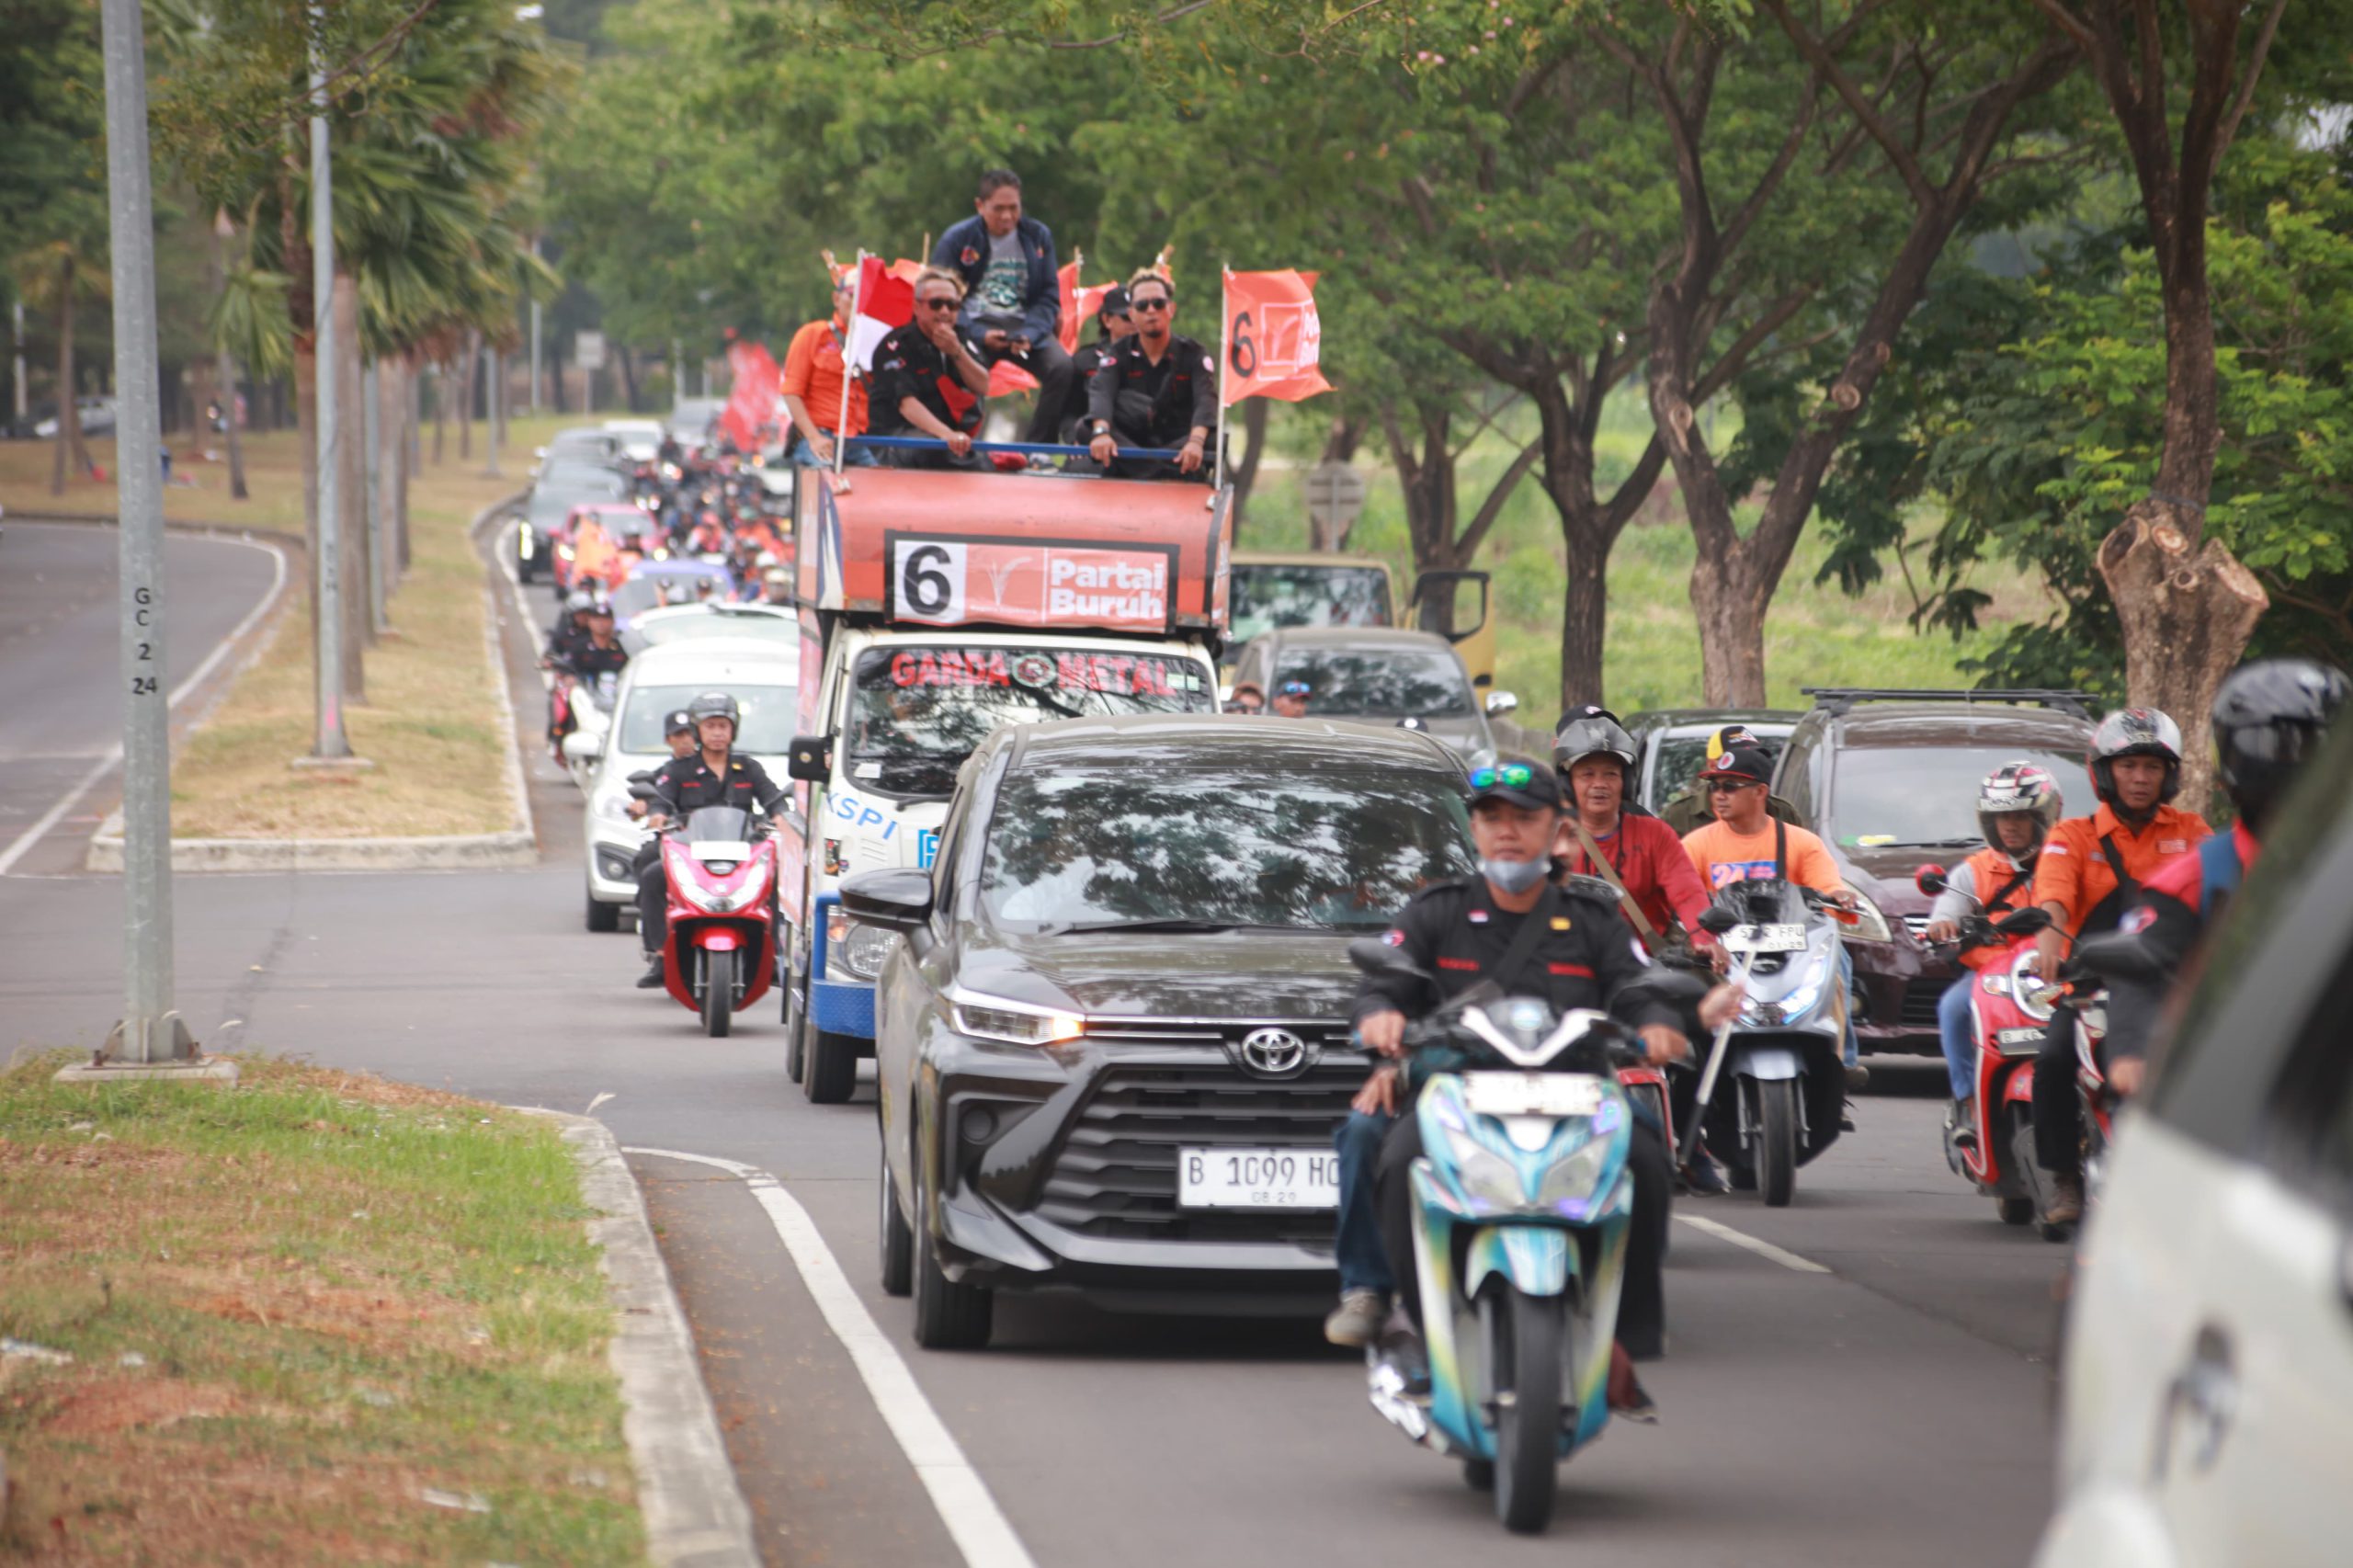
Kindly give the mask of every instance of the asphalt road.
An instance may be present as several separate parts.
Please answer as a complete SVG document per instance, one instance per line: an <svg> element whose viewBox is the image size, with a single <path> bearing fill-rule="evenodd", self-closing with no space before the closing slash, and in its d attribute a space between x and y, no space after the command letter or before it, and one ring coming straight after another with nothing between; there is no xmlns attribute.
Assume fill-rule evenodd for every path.
<svg viewBox="0 0 2353 1568"><path fill-rule="evenodd" d="M993 1506L1035 1563L1188 1565L1561 1561L1566 1552L1615 1564L1984 1564L2024 1562L2050 1497L2049 1347L2063 1251L2006 1226L1941 1165L1935 1069L1882 1062L1856 1133L1801 1174L1796 1205L1768 1213L1750 1197L1688 1201L1677 1209L1786 1251L1778 1258L1688 1223L1677 1225L1668 1275L1671 1356L1644 1373L1666 1416L1655 1429L1623 1425L1563 1471L1563 1504L1549 1538L1506 1538L1451 1465L1410 1447L1365 1407L1357 1361L1323 1345L1313 1324L1120 1316L1069 1301L1005 1301L990 1350L945 1356L913 1346L909 1307L878 1290L871 1091L847 1108L811 1108L782 1074L780 1027L765 1006L733 1040L710 1042L675 1002L631 990L633 942L581 929L577 802L543 758L530 762L544 858L540 870L484 874L191 877L179 884L181 1007L207 1043L285 1051L519 1104L597 1109L628 1145L717 1156L773 1173L814 1227L800 1244L836 1260L849 1288L826 1300L828 1271L796 1267L759 1197L723 1169L635 1155L770 1562L840 1565L965 1562L925 1480L951 1494L962 1527ZM0 1045L87 1045L104 1035L114 1010L114 895L104 881L4 878L0 894ZM912 1373L917 1410L896 1399L888 1420L824 1314L863 1311ZM956 1493L953 1464L919 1474L893 1433L934 1414L986 1491ZM529 726L539 692L518 683L517 705Z"/></svg>
<svg viewBox="0 0 2353 1568"><path fill-rule="evenodd" d="M119 666L118 531L111 526L8 522L0 540L0 671L8 671L5 699L0 697L0 861L24 845L13 869L66 869L77 862L91 828L119 797L119 784L105 765L119 745L124 699ZM167 678L176 693L268 594L276 576L275 552L264 544L176 533L165 535ZM38 843L25 836L79 789L84 791Z"/></svg>

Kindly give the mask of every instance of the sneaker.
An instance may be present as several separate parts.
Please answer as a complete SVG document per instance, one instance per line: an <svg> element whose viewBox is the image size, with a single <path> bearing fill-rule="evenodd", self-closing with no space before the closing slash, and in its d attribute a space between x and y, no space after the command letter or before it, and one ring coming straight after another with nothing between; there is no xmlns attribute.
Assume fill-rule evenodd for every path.
<svg viewBox="0 0 2353 1568"><path fill-rule="evenodd" d="M635 983L637 989L655 989L665 987L666 981L664 960L660 955L649 955L649 967Z"/></svg>
<svg viewBox="0 0 2353 1568"><path fill-rule="evenodd" d="M2041 1217L2041 1222L2047 1226L2073 1224L2082 1220L2084 1195L2080 1178L2052 1176L2050 1186L2050 1197Z"/></svg>
<svg viewBox="0 0 2353 1568"><path fill-rule="evenodd" d="M1688 1190L1699 1196L1718 1196L1730 1193L1731 1187L1721 1166L1703 1151L1697 1153L1692 1163L1683 1173Z"/></svg>
<svg viewBox="0 0 2353 1568"><path fill-rule="evenodd" d="M1423 1339L1401 1303L1392 1305L1381 1326L1377 1341L1381 1358L1398 1370L1404 1381L1404 1393L1410 1399L1427 1401L1431 1392L1431 1376Z"/></svg>
<svg viewBox="0 0 2353 1568"><path fill-rule="evenodd" d="M1974 1150L1977 1142L1972 1101L1957 1100L1949 1103L1945 1119L1945 1126L1950 1142L1955 1148Z"/></svg>
<svg viewBox="0 0 2353 1568"><path fill-rule="evenodd" d="M1870 1076L1869 1069L1859 1062L1844 1068L1846 1088L1850 1091L1858 1091L1867 1086Z"/></svg>
<svg viewBox="0 0 2353 1568"><path fill-rule="evenodd" d="M1613 1346L1611 1364L1607 1381L1607 1398L1609 1410L1615 1415L1642 1425L1656 1425L1659 1418L1658 1406L1636 1377L1631 1359L1622 1346Z"/></svg>
<svg viewBox="0 0 2353 1568"><path fill-rule="evenodd" d="M1840 1118L1840 1127L1842 1131L1850 1132L1857 1131L1857 1125L1854 1108L1850 1099L1842 1099Z"/></svg>
<svg viewBox="0 0 2353 1568"><path fill-rule="evenodd" d="M1368 1289L1344 1290L1338 1306L1324 1319L1324 1331L1329 1344L1359 1349L1371 1344L1380 1335L1388 1314L1388 1300L1381 1292Z"/></svg>

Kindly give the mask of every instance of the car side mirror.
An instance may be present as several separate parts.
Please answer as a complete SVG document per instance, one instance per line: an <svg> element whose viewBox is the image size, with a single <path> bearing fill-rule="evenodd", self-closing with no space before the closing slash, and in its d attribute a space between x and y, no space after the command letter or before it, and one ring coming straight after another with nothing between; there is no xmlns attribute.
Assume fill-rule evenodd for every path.
<svg viewBox="0 0 2353 1568"><path fill-rule="evenodd" d="M1699 917L1699 924L1705 932L1720 937L1743 922L1735 912L1719 905L1709 907Z"/></svg>
<svg viewBox="0 0 2353 1568"><path fill-rule="evenodd" d="M1515 693L1506 690L1491 691L1484 700L1484 711L1488 717L1500 717L1516 711L1519 704Z"/></svg>
<svg viewBox="0 0 2353 1568"><path fill-rule="evenodd" d="M845 880L840 886L841 907L854 922L905 934L918 930L928 921L934 902L930 873L909 868L885 868L858 873Z"/></svg>
<svg viewBox="0 0 2353 1568"><path fill-rule="evenodd" d="M794 737L790 744L787 757L787 775L794 780L821 784L827 782L831 773L831 749L833 737L826 735L803 735Z"/></svg>
<svg viewBox="0 0 2353 1568"><path fill-rule="evenodd" d="M1914 880L1916 888L1923 895L1934 898L1948 891L1949 881L1945 868L1932 864L1920 867L1915 872Z"/></svg>
<svg viewBox="0 0 2353 1568"><path fill-rule="evenodd" d="M580 729L567 734L562 744L563 756L568 765L582 766L595 761L601 754L605 733L601 728L594 731Z"/></svg>

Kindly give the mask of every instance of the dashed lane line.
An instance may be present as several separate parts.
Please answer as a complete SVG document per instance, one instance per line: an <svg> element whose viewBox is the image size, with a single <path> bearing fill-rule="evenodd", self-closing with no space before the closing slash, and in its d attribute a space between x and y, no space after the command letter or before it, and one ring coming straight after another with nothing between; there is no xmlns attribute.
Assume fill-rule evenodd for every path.
<svg viewBox="0 0 2353 1568"><path fill-rule="evenodd" d="M1835 1271L1826 1267L1719 1221L1701 1216L1678 1213L1673 1216L1677 1221L1801 1273L1829 1275Z"/></svg>

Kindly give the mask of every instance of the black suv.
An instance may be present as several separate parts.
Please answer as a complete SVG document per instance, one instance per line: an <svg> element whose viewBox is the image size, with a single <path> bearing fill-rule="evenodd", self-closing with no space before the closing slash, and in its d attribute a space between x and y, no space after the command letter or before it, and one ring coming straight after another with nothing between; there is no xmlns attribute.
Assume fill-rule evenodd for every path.
<svg viewBox="0 0 2353 1568"><path fill-rule="evenodd" d="M1460 763L1434 738L1392 727L1229 716L1144 715L1009 727L985 740L963 767L932 870L871 869L844 881L841 900L853 919L904 933L880 971L876 1027L884 1290L915 1296L915 1337L928 1348L984 1345L995 1290L1077 1288L1145 1307L1235 1303L1256 1311L1320 1310L1334 1290L1333 1223L1337 1190L1333 1136L1370 1064L1351 1040L1349 940L1382 931L1416 889L1473 869Z"/></svg>
<svg viewBox="0 0 2353 1568"><path fill-rule="evenodd" d="M1862 923L1846 936L1855 971L1855 1020L1863 1051L1939 1053L1936 1003L1961 971L1948 960L1931 956L1921 938L1932 903L1914 887L1913 876L1924 864L1953 864L1984 846L1974 803L1982 779L2006 762L2029 761L2049 769L2065 792L2065 815L2081 815L2093 808L2086 759L2095 726L2084 693L2034 690L1905 690L1807 688L1816 705L1798 722L1779 761L1773 787L1827 846L1847 885L1859 895Z"/></svg>

